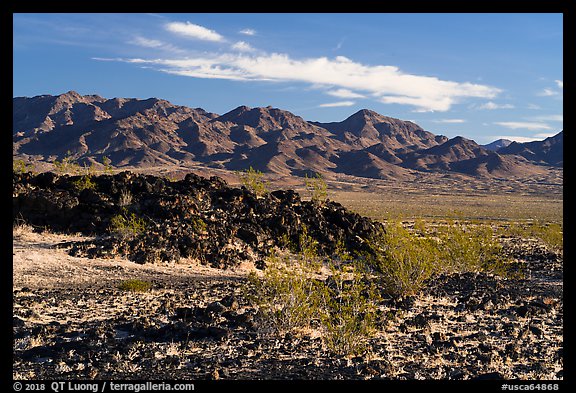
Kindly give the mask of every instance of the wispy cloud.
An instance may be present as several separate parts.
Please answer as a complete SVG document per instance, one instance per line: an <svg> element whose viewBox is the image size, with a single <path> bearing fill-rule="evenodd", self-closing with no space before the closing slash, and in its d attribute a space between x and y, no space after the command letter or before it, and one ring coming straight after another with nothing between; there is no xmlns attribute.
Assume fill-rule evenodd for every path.
<svg viewBox="0 0 576 393"><path fill-rule="evenodd" d="M558 88L563 89L563 80L555 80L556 85L557 83Z"/></svg>
<svg viewBox="0 0 576 393"><path fill-rule="evenodd" d="M555 135L553 134L536 134L535 136L531 137L522 136L510 135L501 135L493 136L492 139L493 140L505 139L521 143L531 142L536 141L540 141L546 138Z"/></svg>
<svg viewBox="0 0 576 393"><path fill-rule="evenodd" d="M189 38L208 41L220 42L224 41L224 37L218 33L205 27L195 24L188 22L170 22L165 25L166 30L179 35Z"/></svg>
<svg viewBox="0 0 576 393"><path fill-rule="evenodd" d="M548 121L563 122L563 115L561 114L559 115L548 115L536 116L529 118L534 120L543 122Z"/></svg>
<svg viewBox="0 0 576 393"><path fill-rule="evenodd" d="M548 130L553 129L548 124L540 122L495 122L494 124L502 126L508 128L513 129L536 130Z"/></svg>
<svg viewBox="0 0 576 393"><path fill-rule="evenodd" d="M541 141L545 139L553 136L557 134L554 133L537 133L530 137L524 136L508 135L498 136L494 136L494 140L501 139L506 139L514 141L521 143L537 141Z"/></svg>
<svg viewBox="0 0 576 393"><path fill-rule="evenodd" d="M493 98L502 91L498 88L466 82L462 83L444 80L433 77L409 74L401 71L398 67L381 65L373 66L361 64L342 56L331 58L324 57L300 59L294 59L287 55L278 53L254 55L227 53L219 54L200 54L194 58L174 59L126 59L122 61L159 66L158 71L179 75L200 78L212 78L251 81L299 82L308 83L315 86L365 92L378 101L389 104L404 104L414 106L417 112L436 111L447 111L454 104L465 98Z"/></svg>
<svg viewBox="0 0 576 393"><path fill-rule="evenodd" d="M365 95L360 94L347 89L340 88L342 89L331 90L326 92L326 94L337 97L342 98L365 98Z"/></svg>
<svg viewBox="0 0 576 393"><path fill-rule="evenodd" d="M129 43L144 47L153 48L158 48L164 45L165 44L161 41L153 39L149 39L139 36L135 36Z"/></svg>
<svg viewBox="0 0 576 393"><path fill-rule="evenodd" d="M339 101L341 102L337 102L320 104L319 107L345 107L352 106L356 103L353 101Z"/></svg>
<svg viewBox="0 0 576 393"><path fill-rule="evenodd" d="M172 44L168 43L155 39L151 39L140 36L136 36L127 43L135 45L142 47L162 50L175 53L184 53L184 50Z"/></svg>
<svg viewBox="0 0 576 393"><path fill-rule="evenodd" d="M513 109L515 105L509 104L498 104L492 101L489 101L485 103L473 107L475 108L483 110L487 110L506 109Z"/></svg>
<svg viewBox="0 0 576 393"><path fill-rule="evenodd" d="M251 52L255 51L255 48L254 48L249 44L244 41L238 41L231 46L232 49L237 50L243 52Z"/></svg>
<svg viewBox="0 0 576 393"><path fill-rule="evenodd" d="M245 35L250 36L254 36L256 35L256 31L254 29L248 28L247 28L240 30L239 33Z"/></svg>
<svg viewBox="0 0 576 393"><path fill-rule="evenodd" d="M559 92L549 88L545 88L539 92L538 95L541 96L549 97L558 95L559 93Z"/></svg>
<svg viewBox="0 0 576 393"><path fill-rule="evenodd" d="M437 120L431 120L435 123L453 124L464 123L467 121L463 119L439 119Z"/></svg>

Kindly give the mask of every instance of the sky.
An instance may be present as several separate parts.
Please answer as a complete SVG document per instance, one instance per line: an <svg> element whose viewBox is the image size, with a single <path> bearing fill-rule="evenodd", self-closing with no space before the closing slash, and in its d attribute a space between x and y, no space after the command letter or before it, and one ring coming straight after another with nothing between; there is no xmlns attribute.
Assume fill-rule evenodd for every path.
<svg viewBox="0 0 576 393"><path fill-rule="evenodd" d="M563 15L558 13L427 13L423 14L377 13L277 13L121 14L23 13L13 15L13 96L57 95L72 90L84 95L97 94L106 98L163 98L173 103L223 114L239 106L260 107L270 106L287 110L309 121L331 122L341 121L361 109L369 109L390 117L412 121L431 132L449 137L462 136L483 144L502 138L523 142L545 139L563 130Z"/></svg>

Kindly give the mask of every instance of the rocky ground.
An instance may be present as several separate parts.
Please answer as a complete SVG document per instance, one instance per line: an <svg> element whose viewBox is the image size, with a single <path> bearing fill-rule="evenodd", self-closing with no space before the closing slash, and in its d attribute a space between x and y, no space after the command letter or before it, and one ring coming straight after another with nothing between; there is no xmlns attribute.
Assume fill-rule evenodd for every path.
<svg viewBox="0 0 576 393"><path fill-rule="evenodd" d="M457 274L436 278L419 295L403 299L384 298L381 303L382 317L366 355L353 357L334 356L324 346L320 337L312 331L278 337L263 335L255 322L256 311L246 299L247 273L255 267L249 263L222 270L199 264L197 260L184 259L177 263L152 263L140 265L121 257L90 259L71 255L55 245L88 240L84 237L33 232L25 225L14 231L13 254L13 326L14 336L13 378L18 379L335 379L471 379L475 378L536 379L563 379L563 306L562 257L527 239L508 239L507 249L528 269L524 279L505 279L482 273ZM150 291L138 293L118 290L118 283L129 278L138 278L154 283Z"/></svg>

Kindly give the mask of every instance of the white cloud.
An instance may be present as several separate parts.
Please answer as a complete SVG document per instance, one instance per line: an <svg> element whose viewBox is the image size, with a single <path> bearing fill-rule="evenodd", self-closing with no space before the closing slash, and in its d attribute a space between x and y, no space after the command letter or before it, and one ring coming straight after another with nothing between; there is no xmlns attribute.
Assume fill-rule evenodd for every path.
<svg viewBox="0 0 576 393"><path fill-rule="evenodd" d="M494 124L502 126L507 128L514 129L537 130L546 130L553 129L549 125L544 123L530 122L495 122Z"/></svg>
<svg viewBox="0 0 576 393"><path fill-rule="evenodd" d="M241 30L240 29L239 33L245 35L250 36L254 36L256 35L256 31L254 29L246 28Z"/></svg>
<svg viewBox="0 0 576 393"><path fill-rule="evenodd" d="M153 39L151 39L143 38L145 37L136 36L133 40L129 41L129 43L144 47L153 48L158 48L163 46L165 44L161 41Z"/></svg>
<svg viewBox="0 0 576 393"><path fill-rule="evenodd" d="M492 140L506 139L508 140L517 142L522 143L536 141L541 139L537 138L531 137L518 136L502 135L492 136Z"/></svg>
<svg viewBox="0 0 576 393"><path fill-rule="evenodd" d="M508 104L498 104L492 101L490 101L483 104L477 106L478 109L492 110L501 109L510 109L514 108L514 105Z"/></svg>
<svg viewBox="0 0 576 393"><path fill-rule="evenodd" d="M136 36L130 41L128 43L147 48L159 49L170 52L177 53L181 53L186 52L172 44L166 43L162 41L154 39L150 39L140 36Z"/></svg>
<svg viewBox="0 0 576 393"><path fill-rule="evenodd" d="M558 88L563 89L563 80L555 80L556 84L557 84Z"/></svg>
<svg viewBox="0 0 576 393"><path fill-rule="evenodd" d="M557 91L547 88L546 88L537 94L540 96L545 96L549 97L551 96L555 96L559 94Z"/></svg>
<svg viewBox="0 0 576 393"><path fill-rule="evenodd" d="M563 122L563 115L561 114L559 115L547 115L531 117L531 119L538 121L550 121Z"/></svg>
<svg viewBox="0 0 576 393"><path fill-rule="evenodd" d="M285 54L278 53L254 55L240 53L204 54L192 58L176 59L154 59L148 60L138 59L138 61L158 66L160 71L197 78L212 78L253 81L302 82L318 88L329 89L337 94L364 93L383 103L390 104L401 104L414 106L416 112L447 111L456 103L468 98L494 98L502 91L495 87L467 82L461 83L428 76L408 74L393 66L361 64L343 56L332 58L323 57L299 59L294 59ZM136 59L125 59L124 61L132 62Z"/></svg>
<svg viewBox="0 0 576 393"><path fill-rule="evenodd" d="M330 90L332 91L327 91L326 94L337 97L342 98L365 98L365 96L361 94L356 93L350 90L341 88L342 89Z"/></svg>
<svg viewBox="0 0 576 393"><path fill-rule="evenodd" d="M491 140L505 139L517 142L522 143L537 141L541 141L546 138L549 137L553 136L556 134L541 133L539 134L535 134L535 136L531 137L520 136L510 135L503 135L493 136Z"/></svg>
<svg viewBox="0 0 576 393"><path fill-rule="evenodd" d="M356 103L353 101L340 101L342 102L337 102L321 104L320 103L319 107L343 107L352 106Z"/></svg>
<svg viewBox="0 0 576 393"><path fill-rule="evenodd" d="M239 41L232 45L232 49L234 49L243 52L251 52L255 51L255 48L254 48L244 41Z"/></svg>
<svg viewBox="0 0 576 393"><path fill-rule="evenodd" d="M220 42L224 41L224 37L214 31L199 25L194 24L189 22L181 23L183 22L170 22L165 25L166 29L171 32L185 37L190 38L208 41Z"/></svg>
<svg viewBox="0 0 576 393"><path fill-rule="evenodd" d="M453 124L464 123L467 121L463 119L440 119L438 120L432 120L433 122L438 123Z"/></svg>

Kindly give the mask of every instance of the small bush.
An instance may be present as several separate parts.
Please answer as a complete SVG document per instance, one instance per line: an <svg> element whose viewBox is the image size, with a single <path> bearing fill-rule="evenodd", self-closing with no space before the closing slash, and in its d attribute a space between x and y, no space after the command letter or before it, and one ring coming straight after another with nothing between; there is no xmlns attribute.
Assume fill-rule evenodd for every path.
<svg viewBox="0 0 576 393"><path fill-rule="evenodd" d="M331 274L325 281L317 277L320 266L318 257L301 253L296 255L291 254L281 258L272 254L267 261L267 267L262 276L258 277L254 272L249 276L254 290L250 301L258 306L259 312L258 322L261 332L278 335L288 332L300 332L309 329L319 329L324 343L331 352L341 355L356 355L366 350L367 341L375 331L378 298L376 287L368 283L365 272L352 264L347 256L335 256L335 262L330 265ZM343 263L347 264L347 269L342 268Z"/></svg>
<svg viewBox="0 0 576 393"><path fill-rule="evenodd" d="M250 169L244 171L239 174L242 185L246 187L250 191L254 193L258 196L262 196L266 195L269 191L267 186L263 179L263 172L256 170L252 167L248 168Z"/></svg>
<svg viewBox="0 0 576 393"><path fill-rule="evenodd" d="M255 288L255 294L251 300L258 305L260 318L259 322L263 332L270 333L283 333L309 327L311 320L317 316L318 305L320 301L320 294L317 281L311 279L311 268L305 264L292 263L286 258L282 259L275 255L267 257L266 267L262 278L253 273L248 277Z"/></svg>
<svg viewBox="0 0 576 393"><path fill-rule="evenodd" d="M93 177L92 175L83 175L78 178L78 179L73 181L72 183L75 189L79 192L80 192L86 189L90 189L94 190L97 188L97 184L94 182Z"/></svg>
<svg viewBox="0 0 576 393"><path fill-rule="evenodd" d="M152 288L152 284L149 282L137 279L130 279L121 282L118 286L118 289L125 291L134 292L144 292L148 291Z"/></svg>
<svg viewBox="0 0 576 393"><path fill-rule="evenodd" d="M448 225L441 228L439 235L441 240L439 246L444 263L441 266L443 271L452 272L464 272L491 271L497 273L504 274L504 263L502 247L495 239L493 231L490 226L484 225L477 225L467 227L453 223L449 223Z"/></svg>
<svg viewBox="0 0 576 393"><path fill-rule="evenodd" d="M107 174L111 174L113 173L112 169L111 160L109 157L103 155L102 162L104 166L104 173Z"/></svg>
<svg viewBox="0 0 576 393"><path fill-rule="evenodd" d="M323 284L323 300L320 310L324 342L328 349L334 353L341 355L358 355L366 350L369 338L376 332L377 304L380 298L377 290L373 283L368 281L366 275L357 267L353 265L346 273L332 264L330 278Z"/></svg>
<svg viewBox="0 0 576 393"><path fill-rule="evenodd" d="M146 221L142 218L138 217L133 213L126 217L127 213L123 213L115 216L111 218L109 230L112 235L117 236L123 239L130 239L135 237L142 233L146 231Z"/></svg>
<svg viewBox="0 0 576 393"><path fill-rule="evenodd" d="M306 188L310 194L311 201L317 204L323 204L327 199L327 184L323 178L321 174L317 173L314 177L309 177L306 173L305 184Z"/></svg>
<svg viewBox="0 0 576 393"><path fill-rule="evenodd" d="M438 263L440 255L437 242L433 239L428 237L420 237L412 234L405 229L400 222L393 222L386 225L386 232L372 239L371 244L374 254L368 262L380 275L385 291L393 295L401 296L414 294L419 291L431 276L438 271Z"/></svg>
<svg viewBox="0 0 576 393"><path fill-rule="evenodd" d="M192 229L194 233L198 234L202 234L206 233L207 229L207 224L199 217L193 217L192 220Z"/></svg>
<svg viewBox="0 0 576 393"><path fill-rule="evenodd" d="M61 175L66 174L76 174L81 172L81 167L74 160L71 155L71 151L67 151L66 155L61 161L55 160L53 161L54 169L56 173Z"/></svg>
<svg viewBox="0 0 576 393"><path fill-rule="evenodd" d="M533 238L537 239L552 250L552 251L562 253L563 251L563 229L561 224L554 223L531 222L533 223L514 223L504 229L500 229L500 236L514 236L526 238Z"/></svg>
<svg viewBox="0 0 576 393"><path fill-rule="evenodd" d="M28 163L21 159L15 159L17 160L13 160L13 172L16 173L20 174L28 172L33 172L33 170L34 166L32 164Z"/></svg>

